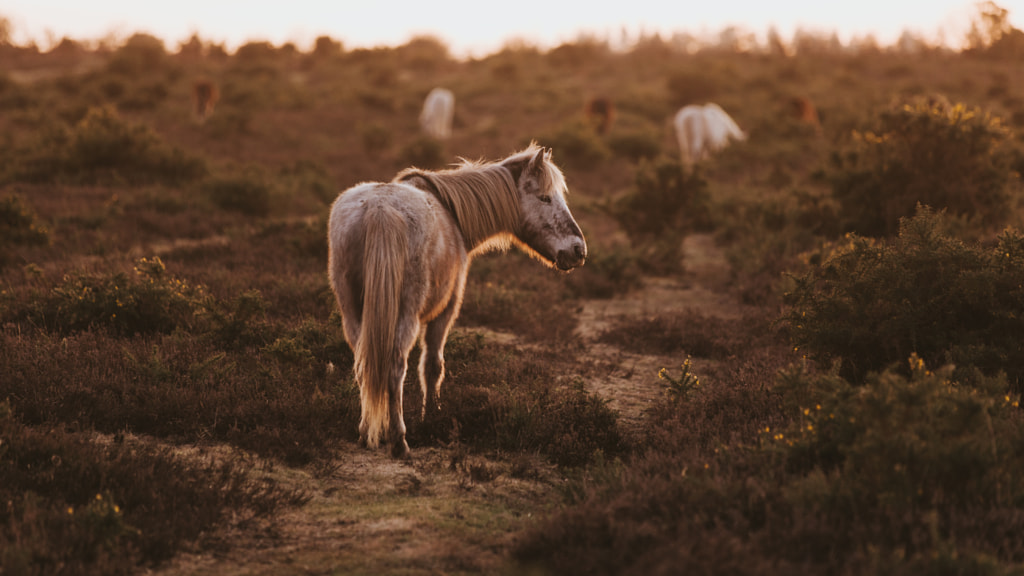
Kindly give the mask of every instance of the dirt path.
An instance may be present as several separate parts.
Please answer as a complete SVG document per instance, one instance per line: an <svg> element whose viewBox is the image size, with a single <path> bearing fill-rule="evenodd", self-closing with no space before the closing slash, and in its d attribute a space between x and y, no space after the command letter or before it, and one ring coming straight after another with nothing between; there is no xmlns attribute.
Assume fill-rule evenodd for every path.
<svg viewBox="0 0 1024 576"><path fill-rule="evenodd" d="M727 283L731 275L731 269L722 251L706 233L687 237L683 245L683 259L686 272L682 278L647 278L641 288L613 299L587 301L580 314L577 334L587 341L587 357L596 371L587 378L588 388L609 400L610 407L619 413L623 424L627 426L640 424L645 410L655 403L663 392L663 386L657 375L661 368L678 368L682 358L637 354L597 341L599 335L624 317L638 318L695 309L704 315L725 318L740 317L743 306L719 288ZM699 371L701 362L694 360L694 367Z"/></svg>
<svg viewBox="0 0 1024 576"><path fill-rule="evenodd" d="M155 573L164 576L204 575L215 576L308 574L404 574L488 574L498 571L515 534L534 516L549 510L558 500L551 485L559 481L554 469L540 464L531 471L537 476L528 480L514 478L508 465L470 456L453 467L450 451L420 447L411 461L398 462L381 453L363 450L352 445L343 447L336 457L336 468L317 477L307 471L266 465L273 470L269 475L284 486L302 488L313 497L306 505L246 528L215 537L228 544L226 553L183 553Z"/></svg>
<svg viewBox="0 0 1024 576"><path fill-rule="evenodd" d="M214 536L227 544L225 552L183 554L155 573L162 576L199 575L364 574L488 574L500 571L515 535L536 515L542 515L559 502L557 486L563 482L554 467L534 461L529 479L516 478L510 464L470 455L453 463L453 451L441 448L418 448L410 462L396 462L383 454L347 445L338 449L333 470L321 474L264 463L261 467L285 487L301 488L313 497L306 505L254 526ZM736 317L741 307L732 299L713 289L729 279L729 266L710 236L692 236L683 244L687 273L682 279L648 279L641 288L620 297L585 302L579 318L578 336L586 342L585 379L591 390L608 399L627 427L635 425L663 391L657 374L660 367L675 367L681 359L635 354L596 341L619 317L640 316L698 308L703 314ZM513 335L482 330L494 341L524 345ZM260 461L247 453L245 459Z"/></svg>

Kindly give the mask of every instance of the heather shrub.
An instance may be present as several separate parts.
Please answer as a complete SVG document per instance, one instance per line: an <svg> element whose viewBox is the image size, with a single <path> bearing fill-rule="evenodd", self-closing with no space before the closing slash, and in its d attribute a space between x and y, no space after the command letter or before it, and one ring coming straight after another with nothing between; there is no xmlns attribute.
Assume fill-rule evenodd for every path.
<svg viewBox="0 0 1024 576"><path fill-rule="evenodd" d="M528 339L555 342L571 338L577 324L575 310L579 304L570 294L570 287L566 284L564 275L541 268L531 257L517 250L506 254L488 254L476 258L469 270L464 300L459 316L459 324L485 326L490 329L515 333Z"/></svg>
<svg viewBox="0 0 1024 576"><path fill-rule="evenodd" d="M789 192L748 202L738 202L720 205L716 218L719 232L715 236L725 247L729 261L737 276L734 286L744 302L759 304L778 302L785 287L785 272L800 269L809 255L826 243L840 236L836 203L829 195L793 190Z"/></svg>
<svg viewBox="0 0 1024 576"><path fill-rule="evenodd" d="M111 107L93 108L70 130L59 125L43 132L34 145L20 152L12 163L11 179L35 182L67 182L75 184L92 184L108 182L124 182L132 184L176 184L197 179L206 173L206 165L201 159L189 156L179 148L168 145L147 126L123 121Z"/></svg>
<svg viewBox="0 0 1024 576"><path fill-rule="evenodd" d="M444 145L439 141L430 137L421 135L406 143L401 149L399 154L400 162L405 166L415 166L424 169L436 169L442 167L445 162Z"/></svg>
<svg viewBox="0 0 1024 576"><path fill-rule="evenodd" d="M137 33L127 39L124 45L118 48L111 57L106 68L111 72L128 77L150 74L164 70L168 64L169 60L162 40L147 34Z"/></svg>
<svg viewBox="0 0 1024 576"><path fill-rule="evenodd" d="M711 99L720 92L721 88L715 78L704 71L698 73L690 72L677 72L667 76L666 85L670 102L677 107L693 104L702 104Z"/></svg>
<svg viewBox="0 0 1024 576"><path fill-rule="evenodd" d="M998 118L986 112L960 104L953 106L921 102L884 111L869 130L855 133L852 149L833 155L834 170L831 176L833 194L840 205L845 229L866 236L888 236L898 232L900 218L913 216L917 204L924 204L954 215L976 220L980 227L997 227L1006 222L1011 210L1011 197L1018 187L1018 176L1010 169L1009 134Z"/></svg>
<svg viewBox="0 0 1024 576"><path fill-rule="evenodd" d="M628 246L617 245L589 251L585 266L574 270L564 281L572 295L578 298L610 298L638 287L642 284L642 278L636 256Z"/></svg>
<svg viewBox="0 0 1024 576"><path fill-rule="evenodd" d="M689 309L684 311L671 313L665 312L634 319L622 319L599 336L598 340L640 354L674 355L683 354L700 358L715 358L722 359L741 354L759 343L757 339L767 333L767 320L753 315L736 318L721 318L703 315L699 309Z"/></svg>
<svg viewBox="0 0 1024 576"><path fill-rule="evenodd" d="M375 154L380 153L388 149L391 145L393 139L391 131L380 124L375 123L364 126L360 132L363 149L367 154Z"/></svg>
<svg viewBox="0 0 1024 576"><path fill-rule="evenodd" d="M202 191L216 206L224 210L236 212L251 216L265 217L270 213L271 205L271 186L261 171L250 169L238 174L212 177L203 182Z"/></svg>
<svg viewBox="0 0 1024 576"><path fill-rule="evenodd" d="M266 319L267 302L259 290L248 290L237 295L228 302L212 307L209 311L209 320L206 336L221 349L238 351L254 346L265 346L273 342L277 335L277 331Z"/></svg>
<svg viewBox="0 0 1024 576"><path fill-rule="evenodd" d="M9 574L39 574L64 573L88 575L132 574L166 560L217 526L270 515L284 506L300 504L308 499L304 494L281 488L269 479L254 477L250 466L204 459L192 463L173 455L171 450L141 443L129 444L119 441L103 445L86 434L66 432L62 426L51 428L26 426L16 418L7 402L0 405L0 496L6 504L0 514L0 565Z"/></svg>
<svg viewBox="0 0 1024 576"><path fill-rule="evenodd" d="M1008 573L1024 555L1022 487L1012 480L1022 472L1024 428L1016 396L1004 394L1005 381L978 376L970 387L955 380L949 368L931 372L914 356L909 377L889 371L871 376L862 386L852 385L834 375L810 373L798 367L779 372L776 389L787 407L788 423L763 427L758 438L748 442L679 447L667 452L663 444L607 474L599 471L570 495L572 504L535 527L518 544L514 555L525 566L540 566L553 573L621 574L626 573L674 574L680 565L699 573L909 574ZM679 412L708 392L698 388L682 401L665 399Z"/></svg>
<svg viewBox="0 0 1024 576"><path fill-rule="evenodd" d="M558 162L564 162L568 167L583 169L594 168L611 157L611 152L600 136L588 123L580 120L575 120L564 124L551 133L541 136L540 141L556 150L558 155Z"/></svg>
<svg viewBox="0 0 1024 576"><path fill-rule="evenodd" d="M662 138L660 132L653 130L632 130L630 131L615 131L608 137L608 146L615 155L625 157L635 161L642 159L653 159L659 156L662 151L661 142Z"/></svg>
<svg viewBox="0 0 1024 576"><path fill-rule="evenodd" d="M557 383L549 363L542 359L528 357L513 349L484 343L483 336L453 332L446 348L446 378L442 392L441 415L423 422L413 422L409 440L418 443L455 440L472 449L541 453L560 466L581 466L589 463L600 454L612 456L624 453L626 446L618 425L617 414L608 408L606 401L585 390L582 382ZM407 403L406 413L416 413L419 405ZM411 403L419 403L419 394L407 394ZM415 389L416 382L407 382L407 393Z"/></svg>
<svg viewBox="0 0 1024 576"><path fill-rule="evenodd" d="M695 171L687 173L678 160L663 157L653 161L641 161L635 172L633 187L623 196L614 201L607 209L623 228L632 243L640 261L648 271L659 272L678 270L680 264L682 241L686 234L707 226L709 220L707 182Z"/></svg>
<svg viewBox="0 0 1024 576"><path fill-rule="evenodd" d="M11 249L16 246L31 245L45 245L50 243L50 231L40 223L31 208L17 195L11 195L0 199L0 268L8 261Z"/></svg>
<svg viewBox="0 0 1024 576"><path fill-rule="evenodd" d="M842 375L855 383L861 381L868 372L878 371L915 353L930 365L952 362L960 369L977 368L990 375L1004 370L1012 386L1019 390L1024 379L1024 358L1019 343L1024 336L1024 327L1019 320L1024 312L1024 237L1014 230L1005 231L995 246L969 245L939 232L939 216L924 208L913 218L904 220L897 238L889 240L874 240L851 235L830 250L821 263L795 279L794 288L785 296L789 307L782 319L794 346L823 365L838 363Z"/></svg>
<svg viewBox="0 0 1024 576"><path fill-rule="evenodd" d="M283 186L292 197L304 195L309 195L323 203L329 204L337 197L338 191L328 171L321 165L313 161L303 160L281 168L280 177Z"/></svg>
<svg viewBox="0 0 1024 576"><path fill-rule="evenodd" d="M159 257L141 259L135 264L133 276L120 272L109 274L94 274L76 273L67 276L38 301L29 304L19 312L49 329L64 333L95 329L107 329L122 335L157 333L167 333L179 328L189 328L209 305L205 289L169 275Z"/></svg>

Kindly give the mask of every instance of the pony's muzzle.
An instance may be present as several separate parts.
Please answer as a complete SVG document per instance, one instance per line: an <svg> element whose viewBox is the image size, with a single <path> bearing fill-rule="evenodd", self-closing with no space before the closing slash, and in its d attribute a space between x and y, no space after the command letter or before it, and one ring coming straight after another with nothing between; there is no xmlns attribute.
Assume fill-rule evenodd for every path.
<svg viewBox="0 0 1024 576"><path fill-rule="evenodd" d="M559 251L556 257L556 265L559 270L566 271L571 270L584 264L587 254L587 248L585 242L581 239L575 240L570 247Z"/></svg>

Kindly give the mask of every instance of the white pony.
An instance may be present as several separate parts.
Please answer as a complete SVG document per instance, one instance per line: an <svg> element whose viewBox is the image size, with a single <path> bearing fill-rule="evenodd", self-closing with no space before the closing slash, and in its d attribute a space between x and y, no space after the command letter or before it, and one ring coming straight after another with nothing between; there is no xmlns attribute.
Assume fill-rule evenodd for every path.
<svg viewBox="0 0 1024 576"><path fill-rule="evenodd" d="M422 111L419 117L419 121L422 131L429 136L441 140L449 138L451 134L454 111L454 96L452 92L443 88L434 88L426 97Z"/></svg>
<svg viewBox="0 0 1024 576"><path fill-rule="evenodd" d="M328 274L341 312L344 334L355 355L354 372L361 394L360 443L376 448L383 435L395 457L408 456L402 399L409 352L418 340L422 346L419 369L424 415L437 411L444 370L443 348L449 331L461 307L470 259L485 250L515 245L550 266L566 272L585 263L587 244L567 205L565 180L561 172L550 160L550 150L533 145L494 164L467 162L455 169L434 172L408 168L389 183L363 183L346 190L332 204L328 226L329 259Z"/></svg>
<svg viewBox="0 0 1024 576"><path fill-rule="evenodd" d="M711 153L719 151L729 144L730 139L745 140L747 136L724 110L716 104L709 103L702 106L690 105L680 109L673 120L683 164L688 168L693 166L696 162L706 159Z"/></svg>

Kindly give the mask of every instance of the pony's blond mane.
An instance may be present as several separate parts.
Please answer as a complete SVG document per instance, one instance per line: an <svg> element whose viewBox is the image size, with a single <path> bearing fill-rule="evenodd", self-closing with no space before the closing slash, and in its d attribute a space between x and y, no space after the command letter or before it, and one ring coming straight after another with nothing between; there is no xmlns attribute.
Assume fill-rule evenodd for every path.
<svg viewBox="0 0 1024 576"><path fill-rule="evenodd" d="M522 218L516 183L509 169L499 163L487 163L464 160L461 165L451 170L429 171L412 168L402 171L394 180L400 182L419 177L430 183L432 191L454 217L470 250L495 242L501 247L507 247L513 234L519 229Z"/></svg>

